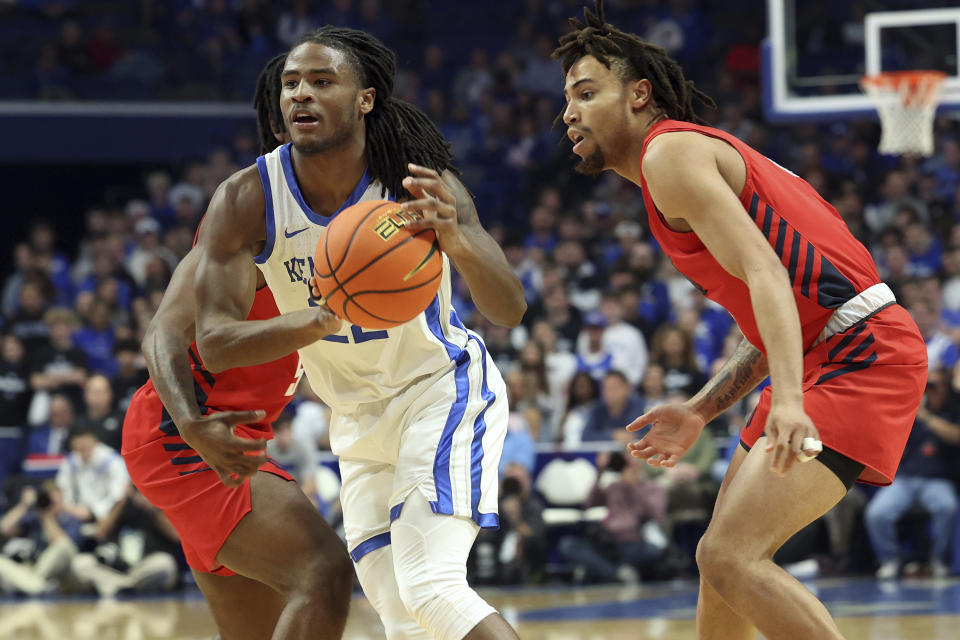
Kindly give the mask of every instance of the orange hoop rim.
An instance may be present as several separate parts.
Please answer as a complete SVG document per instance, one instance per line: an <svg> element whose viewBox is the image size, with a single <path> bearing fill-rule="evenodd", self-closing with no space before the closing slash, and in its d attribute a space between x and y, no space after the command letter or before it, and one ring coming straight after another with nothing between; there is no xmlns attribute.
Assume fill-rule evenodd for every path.
<svg viewBox="0 0 960 640"><path fill-rule="evenodd" d="M908 94L915 94L925 89L937 89L948 76L945 72L933 70L915 70L913 71L897 71L885 72L873 75L864 75L861 79L861 86L876 90L897 90L905 86Z"/></svg>

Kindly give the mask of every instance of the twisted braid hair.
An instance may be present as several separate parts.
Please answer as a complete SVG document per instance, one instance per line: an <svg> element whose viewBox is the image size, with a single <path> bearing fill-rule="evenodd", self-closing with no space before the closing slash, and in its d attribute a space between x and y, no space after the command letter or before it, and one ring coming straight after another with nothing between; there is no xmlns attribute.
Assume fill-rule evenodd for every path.
<svg viewBox="0 0 960 640"><path fill-rule="evenodd" d="M286 130L279 103L281 88L281 75L286 59L286 53L276 56L267 63L259 75L257 81L253 104L257 117L257 127L261 155L268 153L280 145L273 132L284 133Z"/></svg>
<svg viewBox="0 0 960 640"><path fill-rule="evenodd" d="M713 99L694 85L693 81L686 79L680 65L668 55L663 48L646 41L635 35L621 31L605 21L603 5L603 0L595 0L595 13L584 7L584 23L576 18L569 18L574 30L560 37L558 46L552 54L554 58L561 60L564 74L582 57L590 55L617 74L623 82L646 79L651 83L653 97L657 105L668 118L700 124L707 123L694 112L694 100L711 109L715 109L717 105Z"/></svg>
<svg viewBox="0 0 960 640"><path fill-rule="evenodd" d="M447 170L458 173L451 163L450 145L425 113L414 105L392 97L396 68L396 55L375 37L365 32L347 28L325 26L304 35L295 46L307 43L321 44L344 52L355 68L361 87L373 87L376 91L373 109L364 116L366 123L366 156L371 176L379 181L387 191L397 195L403 194L402 181L409 173L406 165L410 162L436 170L439 174Z"/></svg>

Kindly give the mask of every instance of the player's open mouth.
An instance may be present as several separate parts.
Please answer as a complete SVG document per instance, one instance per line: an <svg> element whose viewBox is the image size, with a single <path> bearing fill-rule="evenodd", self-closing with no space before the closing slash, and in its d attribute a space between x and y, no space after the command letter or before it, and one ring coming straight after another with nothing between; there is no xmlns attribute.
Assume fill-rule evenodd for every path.
<svg viewBox="0 0 960 640"><path fill-rule="evenodd" d="M298 114L295 114L292 120L294 126L298 129L303 130L315 129L318 124L317 118L307 113L302 112Z"/></svg>
<svg viewBox="0 0 960 640"><path fill-rule="evenodd" d="M574 144L572 150L575 154L581 146L585 139L583 135L578 132L574 131L569 131L568 136Z"/></svg>

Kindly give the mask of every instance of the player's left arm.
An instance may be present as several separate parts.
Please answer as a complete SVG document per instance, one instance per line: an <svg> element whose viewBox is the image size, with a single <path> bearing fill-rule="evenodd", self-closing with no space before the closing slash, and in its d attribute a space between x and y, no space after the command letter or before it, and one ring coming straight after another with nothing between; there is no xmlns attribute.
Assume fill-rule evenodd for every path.
<svg viewBox="0 0 960 640"><path fill-rule="evenodd" d="M804 411L801 385L803 368L802 337L799 315L788 273L767 240L748 214L737 196L721 174L717 154L711 138L692 132L678 132L659 135L649 146L643 158L643 171L650 194L657 207L666 217L683 219L724 269L747 285L756 322L766 352L773 395L770 416L767 423L768 449L774 452L772 468L785 474L800 453L804 436L820 439L816 427Z"/></svg>
<svg viewBox="0 0 960 640"><path fill-rule="evenodd" d="M501 249L481 225L472 197L459 180L448 170L441 176L432 169L410 164L409 168L412 175L404 179L403 185L415 198L402 204L403 209L422 212L422 218L407 225L410 229L431 228L436 232L440 246L466 281L476 308L490 321L510 328L519 324L526 310L523 286L512 270Z"/></svg>

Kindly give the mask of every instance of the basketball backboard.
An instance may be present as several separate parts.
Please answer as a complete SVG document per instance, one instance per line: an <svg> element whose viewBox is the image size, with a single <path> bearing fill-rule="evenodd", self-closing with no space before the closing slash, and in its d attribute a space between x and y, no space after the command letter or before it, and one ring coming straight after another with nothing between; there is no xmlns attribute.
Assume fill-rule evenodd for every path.
<svg viewBox="0 0 960 640"><path fill-rule="evenodd" d="M762 84L766 117L773 121L833 120L877 114L874 105L859 86L861 76L889 71L938 70L948 74L941 90L941 111L960 111L960 7L957 0L841 0L834 2L809 2L805 0L767 0L768 18L768 35L762 50Z"/></svg>

